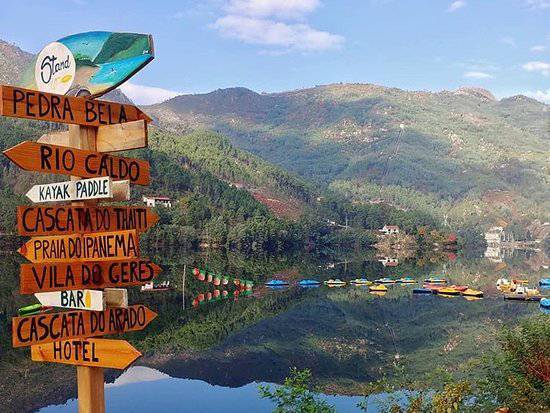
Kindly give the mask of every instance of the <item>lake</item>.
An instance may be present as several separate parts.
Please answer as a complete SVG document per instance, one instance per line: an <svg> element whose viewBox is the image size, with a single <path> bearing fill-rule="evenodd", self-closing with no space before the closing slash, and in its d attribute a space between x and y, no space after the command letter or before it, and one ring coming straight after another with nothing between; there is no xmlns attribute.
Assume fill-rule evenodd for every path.
<svg viewBox="0 0 550 413"><path fill-rule="evenodd" d="M538 303L504 301L495 285L497 278L522 276L534 284L548 274L546 257L515 253L502 258L483 259L482 253L463 256L451 253L402 261L396 267L385 267L370 253L337 254L333 257L318 257L307 254L284 257L249 258L226 252L199 253L176 250L143 251L165 270L155 282L170 281L170 291L142 292L136 287L129 291L130 304L145 304L160 315L144 330L119 337L128 340L145 355L126 371L106 370L106 404L109 412L191 411L196 412L270 412L274 404L259 397L258 384L281 384L292 366L310 369L322 398L342 412L357 412L357 404L364 399L366 385L378 379L393 377L399 369L419 378L438 369L460 374L475 374L475 360L494 347L494 334L503 325L512 325L519 319L540 312ZM10 319L19 308L35 301L30 297L18 295L18 267L22 260L15 253L5 253L2 257L2 288L0 294L0 320L3 332L0 344L0 372L4 378L0 385L0 411L76 412L76 376L74 367L31 362L28 348L11 349ZM392 285L384 296L370 294L367 287L315 288L304 289L294 285L298 280L339 278L346 281L359 277L371 279L408 276L420 281L431 276L444 277L452 284L465 284L484 291L485 297L479 300L412 294L413 285ZM255 281L251 294L235 293L238 289L233 282L218 286L193 276L193 268L207 269L210 273ZM287 280L291 287L273 290L262 284L273 278ZM376 404L387 397L382 394L371 396L369 411L377 411Z"/></svg>

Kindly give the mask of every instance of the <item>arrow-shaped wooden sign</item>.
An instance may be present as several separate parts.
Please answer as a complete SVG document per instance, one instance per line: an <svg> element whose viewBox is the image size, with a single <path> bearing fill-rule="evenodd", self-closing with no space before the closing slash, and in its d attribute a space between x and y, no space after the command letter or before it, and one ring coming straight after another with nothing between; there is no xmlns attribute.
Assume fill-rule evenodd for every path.
<svg viewBox="0 0 550 413"><path fill-rule="evenodd" d="M108 176L117 180L128 180L132 183L142 185L148 185L150 181L150 167L149 162L137 159L114 156L109 154L79 149L71 148L28 141L24 141L2 153L21 168L30 171L76 176L84 178L90 178Z"/></svg>
<svg viewBox="0 0 550 413"><path fill-rule="evenodd" d="M136 106L79 97L59 95L4 85L0 85L0 115L14 117L87 126L97 126L123 123L140 120L151 121L151 119Z"/></svg>
<svg viewBox="0 0 550 413"><path fill-rule="evenodd" d="M76 201L92 199L109 199L113 201L124 201L130 199L130 185L128 180L122 181L114 181L109 177L101 177L95 178L85 179L33 186L25 195L34 203L47 202Z"/></svg>
<svg viewBox="0 0 550 413"><path fill-rule="evenodd" d="M138 237L135 230L109 232L35 237L26 242L18 251L22 255L30 261L34 263L50 262L93 261L107 261L128 258L137 258L139 255L139 244Z"/></svg>
<svg viewBox="0 0 550 413"><path fill-rule="evenodd" d="M143 120L129 122L118 124L100 126L97 131L96 142L96 148L98 152L112 152L136 149L147 147L148 137L147 122ZM70 136L69 132L51 132L40 137L37 142L40 143L50 144L67 147L71 147L70 140Z"/></svg>
<svg viewBox="0 0 550 413"><path fill-rule="evenodd" d="M120 369L125 369L137 359L142 354L125 340L95 339L75 339L35 345L31 346L31 357L33 361L51 362L83 366L98 367Z"/></svg>
<svg viewBox="0 0 550 413"><path fill-rule="evenodd" d="M105 301L103 291L97 290L68 290L70 291L49 292L35 293L35 296L43 306L56 307L85 310L100 311L105 310Z"/></svg>
<svg viewBox="0 0 550 413"><path fill-rule="evenodd" d="M71 339L93 337L112 334L119 334L143 329L158 315L143 305L134 305L126 308L109 308L103 312L89 311L69 311L54 313L47 313L24 317L12 317L12 342L14 347L20 347Z"/></svg>
<svg viewBox="0 0 550 413"><path fill-rule="evenodd" d="M114 261L72 263L22 264L20 271L20 294L30 294L41 292L93 288L120 287L126 287L142 285L150 282L159 275L162 269L147 258L139 258Z"/></svg>
<svg viewBox="0 0 550 413"><path fill-rule="evenodd" d="M87 289L81 290L73 290L35 293L34 295L43 306L95 311L102 311L106 309L106 306L113 307L128 307L128 297L126 289L118 288L108 288L103 291L99 290L91 290Z"/></svg>
<svg viewBox="0 0 550 413"><path fill-rule="evenodd" d="M109 207L65 206L18 206L17 211L17 225L19 234L24 236L57 235L77 233L118 231L134 229L139 232L144 232L157 223L160 218L150 208L142 207L127 207L121 206Z"/></svg>

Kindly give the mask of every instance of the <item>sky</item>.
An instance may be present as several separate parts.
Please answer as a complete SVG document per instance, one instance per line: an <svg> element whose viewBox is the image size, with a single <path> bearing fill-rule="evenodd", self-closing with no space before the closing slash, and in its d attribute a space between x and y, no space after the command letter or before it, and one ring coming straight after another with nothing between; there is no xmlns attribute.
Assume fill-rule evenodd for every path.
<svg viewBox="0 0 550 413"><path fill-rule="evenodd" d="M15 44L24 50L37 53L48 43L73 33L97 30L153 34L156 58L122 87L123 91L138 104L155 103L179 94L203 93L222 88L241 86L260 92L276 92L338 82L369 83L409 90L451 90L463 86L485 87L499 98L522 93L550 104L550 0L203 0L199 1L181 0L2 0L0 15L0 38Z"/></svg>

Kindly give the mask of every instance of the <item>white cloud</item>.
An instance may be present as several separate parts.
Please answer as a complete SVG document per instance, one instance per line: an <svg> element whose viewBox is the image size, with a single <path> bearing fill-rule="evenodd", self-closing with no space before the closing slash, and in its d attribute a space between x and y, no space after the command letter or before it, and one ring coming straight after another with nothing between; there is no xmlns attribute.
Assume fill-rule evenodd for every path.
<svg viewBox="0 0 550 413"><path fill-rule="evenodd" d="M532 61L522 65L523 69L529 72L539 72L543 75L546 76L550 76L550 63L546 62L536 61Z"/></svg>
<svg viewBox="0 0 550 413"><path fill-rule="evenodd" d="M319 51L338 48L343 44L344 40L342 36L337 35L324 31L317 30L306 24L288 24L283 22L266 19L261 19L236 15L228 15L216 20L212 27L220 31L222 35L240 40L246 43L280 47L286 49L301 51Z"/></svg>
<svg viewBox="0 0 550 413"><path fill-rule="evenodd" d="M546 47L542 45L535 45L530 48L530 51L533 52L537 53L538 52L542 52L546 50Z"/></svg>
<svg viewBox="0 0 550 413"><path fill-rule="evenodd" d="M536 99L545 103L550 104L550 88L546 90L547 91L541 90L525 92L521 93L529 97Z"/></svg>
<svg viewBox="0 0 550 413"><path fill-rule="evenodd" d="M490 74L485 72L477 71L468 71L464 73L464 77L466 78L483 79L488 79L493 78L493 75Z"/></svg>
<svg viewBox="0 0 550 413"><path fill-rule="evenodd" d="M119 87L135 104L144 105L158 103L182 94L182 93L161 88L139 85L130 82L126 82Z"/></svg>
<svg viewBox="0 0 550 413"><path fill-rule="evenodd" d="M230 0L225 8L230 15L236 15L260 18L275 17L283 19L300 19L306 14L315 10L320 4L320 0Z"/></svg>
<svg viewBox="0 0 550 413"><path fill-rule="evenodd" d="M454 12L466 6L467 5L466 1L460 0L456 0L458 1L453 1L449 6L447 10L449 12Z"/></svg>
<svg viewBox="0 0 550 413"><path fill-rule="evenodd" d="M543 9L550 8L550 0L526 0L526 4L530 7L534 9Z"/></svg>

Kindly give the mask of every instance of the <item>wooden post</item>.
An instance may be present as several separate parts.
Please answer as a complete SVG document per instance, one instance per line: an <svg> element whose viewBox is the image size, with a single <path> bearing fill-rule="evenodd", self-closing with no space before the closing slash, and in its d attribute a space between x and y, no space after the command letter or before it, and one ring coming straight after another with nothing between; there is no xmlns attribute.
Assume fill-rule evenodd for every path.
<svg viewBox="0 0 550 413"><path fill-rule="evenodd" d="M77 366L78 405L78 413L105 413L104 383L104 373L103 368L97 367Z"/></svg>
<svg viewBox="0 0 550 413"><path fill-rule="evenodd" d="M77 366L78 409L78 413L105 413L104 381L104 373L103 368L97 367ZM74 148L95 151L97 150L97 128L77 125L69 125L69 146ZM86 201L72 202L72 206L96 205L98 201ZM82 178L72 176L70 180L77 180Z"/></svg>

